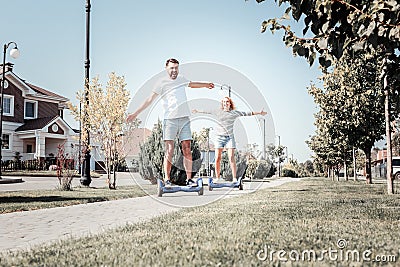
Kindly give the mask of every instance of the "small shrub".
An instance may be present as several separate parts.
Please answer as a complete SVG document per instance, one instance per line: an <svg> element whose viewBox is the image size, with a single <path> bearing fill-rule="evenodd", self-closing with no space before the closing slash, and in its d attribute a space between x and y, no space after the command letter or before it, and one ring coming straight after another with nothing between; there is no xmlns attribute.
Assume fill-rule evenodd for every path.
<svg viewBox="0 0 400 267"><path fill-rule="evenodd" d="M252 179L261 179L269 177L272 177L276 171L276 167L274 166L270 160L249 160L248 165L246 172L246 177Z"/></svg>
<svg viewBox="0 0 400 267"><path fill-rule="evenodd" d="M298 176L295 170L287 167L285 167L282 169L281 176L284 177L298 177Z"/></svg>

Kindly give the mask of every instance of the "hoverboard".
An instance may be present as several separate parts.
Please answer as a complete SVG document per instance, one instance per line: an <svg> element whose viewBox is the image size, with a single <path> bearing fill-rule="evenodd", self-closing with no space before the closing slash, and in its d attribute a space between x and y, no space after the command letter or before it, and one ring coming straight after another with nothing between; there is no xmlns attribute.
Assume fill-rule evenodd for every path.
<svg viewBox="0 0 400 267"><path fill-rule="evenodd" d="M232 188L239 188L239 190L243 190L243 183L242 178L241 176L237 182L233 182L217 183L213 183L213 179L211 176L208 180L208 187L209 191L212 191L214 187L215 188L221 188L225 187Z"/></svg>
<svg viewBox="0 0 400 267"><path fill-rule="evenodd" d="M164 182L160 179L157 179L158 189L158 197L163 197L161 196L165 193L173 193L181 191L188 192L197 192L199 196L200 195L203 195L204 191L203 186L203 182L202 178L198 178L196 182L196 186L183 186L173 185L170 187L165 187L165 186Z"/></svg>

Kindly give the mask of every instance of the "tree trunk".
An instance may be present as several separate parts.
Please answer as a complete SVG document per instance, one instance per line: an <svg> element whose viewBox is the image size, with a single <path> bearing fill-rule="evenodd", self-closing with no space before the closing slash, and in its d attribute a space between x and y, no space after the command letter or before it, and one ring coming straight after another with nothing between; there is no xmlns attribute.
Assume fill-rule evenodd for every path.
<svg viewBox="0 0 400 267"><path fill-rule="evenodd" d="M387 190L388 194L394 194L393 181L392 157L391 133L390 124L390 105L389 92L389 88L387 82L387 75L388 74L384 73L384 81L385 103L385 121L386 131L387 153ZM383 71L385 72L386 70L386 66Z"/></svg>
<svg viewBox="0 0 400 267"><path fill-rule="evenodd" d="M348 181L348 172L346 160L347 160L346 155L344 155L344 176L346 181Z"/></svg>
<svg viewBox="0 0 400 267"><path fill-rule="evenodd" d="M356 162L356 158L355 149L353 146L353 169L354 181L357 181L357 177Z"/></svg>
<svg viewBox="0 0 400 267"><path fill-rule="evenodd" d="M107 175L107 181L106 179L109 189L112 189L111 182L111 167L109 158L107 158L105 164Z"/></svg>
<svg viewBox="0 0 400 267"><path fill-rule="evenodd" d="M371 163L371 148L367 149L364 150L364 151L366 155L365 170L366 168L366 183L368 184L372 184L372 180Z"/></svg>
<svg viewBox="0 0 400 267"><path fill-rule="evenodd" d="M113 189L116 189L116 184L117 174L116 176L117 166L118 168L117 164L112 165L114 166L113 169L113 184L112 182Z"/></svg>

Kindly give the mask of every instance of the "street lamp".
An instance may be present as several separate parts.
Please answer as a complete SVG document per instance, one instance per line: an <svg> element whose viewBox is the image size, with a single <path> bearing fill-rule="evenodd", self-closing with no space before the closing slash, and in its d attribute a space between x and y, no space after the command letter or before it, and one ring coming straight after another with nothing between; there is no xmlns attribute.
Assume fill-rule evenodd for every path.
<svg viewBox="0 0 400 267"><path fill-rule="evenodd" d="M207 134L208 146L207 163L207 175L210 176L211 176L210 159L210 130L214 128L210 127L208 128L206 128Z"/></svg>
<svg viewBox="0 0 400 267"><path fill-rule="evenodd" d="M262 156L264 161L266 158L266 149L265 145L266 146L265 142L266 132L265 125L266 121L265 123L265 118L261 118L259 119L263 121L263 147Z"/></svg>
<svg viewBox="0 0 400 267"><path fill-rule="evenodd" d="M288 150L287 146L285 146L285 149L286 153L285 155L286 159L287 164L288 162Z"/></svg>
<svg viewBox="0 0 400 267"><path fill-rule="evenodd" d="M86 44L85 75L85 104L84 115L85 119L88 116L87 109L89 105L88 93L89 87L89 76L90 62L89 55L90 25L90 11L91 7L90 0L86 0ZM91 182L90 167L90 159L91 157L89 148L90 142L90 138L89 134L90 134L88 127L84 127L86 131L86 137L87 139L84 159L83 166L82 177L81 175L80 183L85 186L89 186ZM83 121L86 123L86 119Z"/></svg>
<svg viewBox="0 0 400 267"><path fill-rule="evenodd" d="M228 90L228 95L230 99L231 96L231 86L226 84L222 84L224 85L221 85L220 90Z"/></svg>
<svg viewBox="0 0 400 267"><path fill-rule="evenodd" d="M6 69L5 71L6 53L7 49L10 45L14 45L15 46L10 52L10 56L15 59L19 57L20 53L18 49L17 44L14 42L9 42L8 44L4 44L3 55L2 76L1 86L1 90L0 95L1 93L0 114L0 179L2 179L2 159L3 139L3 134L2 130L3 130L2 126L3 120L3 103L4 105L3 97L4 89L6 86L6 80L5 75Z"/></svg>
<svg viewBox="0 0 400 267"><path fill-rule="evenodd" d="M278 177L282 176L281 175L280 166L280 154L279 150L280 146L280 137L281 136L277 135L278 139Z"/></svg>

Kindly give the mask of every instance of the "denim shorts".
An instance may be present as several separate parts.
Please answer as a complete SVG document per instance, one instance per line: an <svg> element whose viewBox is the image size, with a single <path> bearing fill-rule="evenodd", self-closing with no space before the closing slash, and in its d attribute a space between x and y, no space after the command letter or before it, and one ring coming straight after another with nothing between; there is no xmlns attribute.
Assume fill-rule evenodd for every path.
<svg viewBox="0 0 400 267"><path fill-rule="evenodd" d="M234 136L217 135L215 139L214 144L215 148L236 148L236 144Z"/></svg>
<svg viewBox="0 0 400 267"><path fill-rule="evenodd" d="M188 140L192 140L191 132L190 123L189 117L181 117L183 118L165 119L164 118L163 125L163 140L175 140L176 137L178 137L180 141Z"/></svg>

